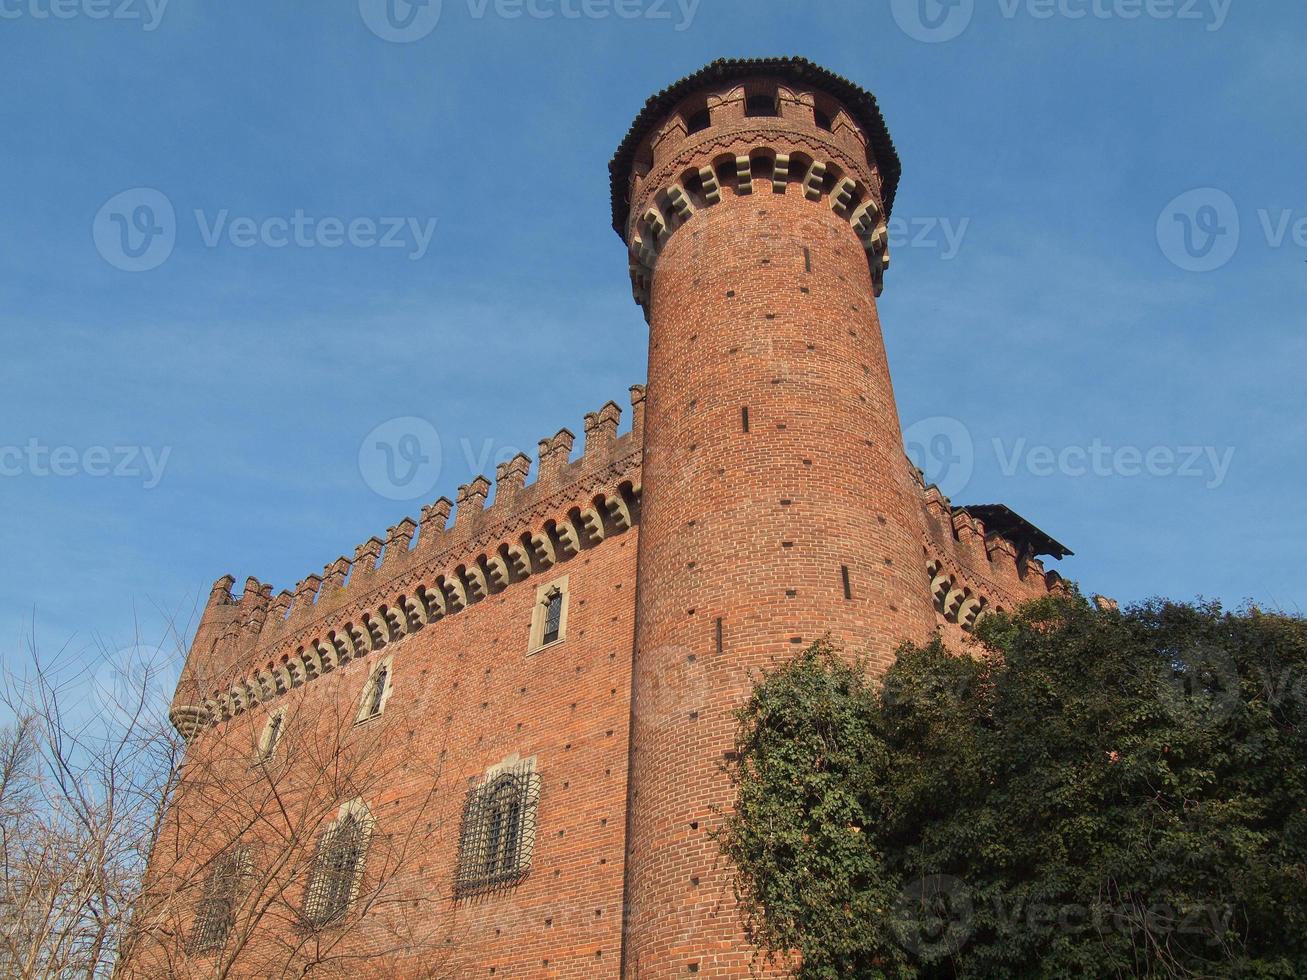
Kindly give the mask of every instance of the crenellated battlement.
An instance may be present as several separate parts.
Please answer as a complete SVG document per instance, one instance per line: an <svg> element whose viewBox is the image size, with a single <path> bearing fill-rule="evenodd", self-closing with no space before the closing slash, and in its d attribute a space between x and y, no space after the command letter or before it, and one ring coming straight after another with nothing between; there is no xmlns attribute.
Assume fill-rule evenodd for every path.
<svg viewBox="0 0 1307 980"><path fill-rule="evenodd" d="M522 453L497 467L493 499L487 507L492 482L480 475L458 489L457 506L444 497L422 507L419 521L408 517L356 547L353 560L343 555L273 598L272 587L249 577L242 596L233 595L234 578L227 574L214 583L174 702L173 719L188 738L202 728L444 617L564 561L637 523L639 512L644 386L631 387L632 428L619 437L621 408L612 400L585 418L586 437L582 457L570 460L575 436L566 428L539 443L536 480L527 484L531 460Z"/></svg>
<svg viewBox="0 0 1307 980"><path fill-rule="evenodd" d="M1057 571L1046 571L1036 552L1040 531L1030 526L1030 534L1004 533L986 527L985 522L970 509L953 505L936 486L926 484L919 470L912 466L923 508L925 531L923 554L935 609L948 622L957 624L968 633L985 615L1014 607L1023 601L1067 588Z"/></svg>
<svg viewBox="0 0 1307 980"><path fill-rule="evenodd" d="M866 252L876 294L880 294L889 263L888 226L901 165L873 96L801 58L718 61L649 100L612 162L614 226L628 246L633 295L648 315L651 285L658 258L670 237L697 214L721 203L726 195L745 196L757 193L795 194L829 209L850 225Z"/></svg>

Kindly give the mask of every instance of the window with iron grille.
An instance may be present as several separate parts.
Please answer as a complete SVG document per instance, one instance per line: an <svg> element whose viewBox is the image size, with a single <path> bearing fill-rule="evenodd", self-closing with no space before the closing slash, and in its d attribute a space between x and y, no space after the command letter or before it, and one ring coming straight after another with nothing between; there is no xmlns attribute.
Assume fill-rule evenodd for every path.
<svg viewBox="0 0 1307 980"><path fill-rule="evenodd" d="M528 876L535 839L537 806L540 793L540 778L529 761L506 768L497 768L470 788L465 805L460 834L460 850L454 890L456 898L514 886Z"/></svg>
<svg viewBox="0 0 1307 980"><path fill-rule="evenodd" d="M234 923L235 911L244 880L249 872L249 848L239 847L223 853L215 859L196 910L189 945L191 953L202 953L221 948Z"/></svg>
<svg viewBox="0 0 1307 980"><path fill-rule="evenodd" d="M370 833L370 822L366 815L347 810L338 820L327 828L320 838L310 872L303 912L304 921L311 927L322 927L336 922L344 917L354 897L361 874Z"/></svg>

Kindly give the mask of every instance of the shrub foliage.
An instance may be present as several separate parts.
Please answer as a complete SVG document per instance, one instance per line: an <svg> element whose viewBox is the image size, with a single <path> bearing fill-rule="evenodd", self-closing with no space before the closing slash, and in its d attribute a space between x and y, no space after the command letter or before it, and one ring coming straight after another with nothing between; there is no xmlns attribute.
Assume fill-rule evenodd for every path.
<svg viewBox="0 0 1307 980"><path fill-rule="evenodd" d="M1120 612L1101 612L1077 597L1057 597L984 621L975 648L959 656L934 643L900 650L896 665L878 682L820 642L759 682L739 718L736 807L722 830L722 845L738 868L737 887L752 941L803 980L861 977L1307 977L1307 624L1299 618L1156 601Z"/></svg>

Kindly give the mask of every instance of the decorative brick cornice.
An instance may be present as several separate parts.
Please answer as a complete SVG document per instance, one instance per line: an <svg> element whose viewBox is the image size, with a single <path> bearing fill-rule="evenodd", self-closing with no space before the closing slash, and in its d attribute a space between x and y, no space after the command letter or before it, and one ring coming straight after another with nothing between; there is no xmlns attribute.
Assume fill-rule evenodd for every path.
<svg viewBox="0 0 1307 980"><path fill-rule="evenodd" d="M849 223L866 252L876 294L883 292L884 274L890 263L887 220L879 201L879 180L865 167L850 170L830 158L831 148L823 142L799 134L768 129L716 136L692 145L661 169L655 179L645 183L633 209L628 246L633 296L648 317L650 291L658 260L670 237L699 212L721 202L723 194L750 195L758 183L767 183L772 193L799 193L816 206L824 206ZM687 167L697 160L706 164L696 169Z"/></svg>

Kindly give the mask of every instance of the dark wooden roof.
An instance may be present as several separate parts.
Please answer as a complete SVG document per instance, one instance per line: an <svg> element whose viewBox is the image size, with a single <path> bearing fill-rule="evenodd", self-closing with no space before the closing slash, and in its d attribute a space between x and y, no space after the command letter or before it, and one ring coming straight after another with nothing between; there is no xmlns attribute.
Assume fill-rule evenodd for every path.
<svg viewBox="0 0 1307 980"><path fill-rule="evenodd" d="M1042 531L1003 504L971 505L953 508L954 512L964 511L983 522L987 534L996 533L1013 542L1020 550L1024 550L1033 556L1048 555L1058 560L1074 554L1071 550Z"/></svg>
<svg viewBox="0 0 1307 980"><path fill-rule="evenodd" d="M778 58L720 59L683 78L649 99L632 124L609 165L614 228L622 238L629 208L628 182L636 151L643 137L688 95L704 86L760 75L775 76L791 82L815 86L840 101L868 135L872 152L883 182L883 194L886 217L891 213L901 173L901 163L875 97L870 92L802 57Z"/></svg>

